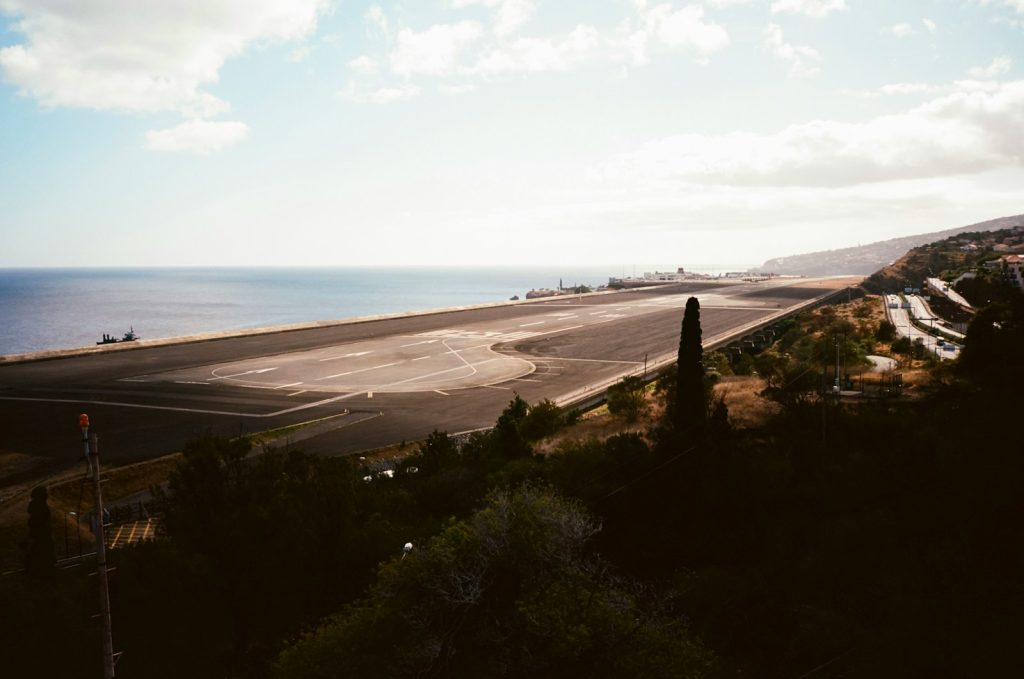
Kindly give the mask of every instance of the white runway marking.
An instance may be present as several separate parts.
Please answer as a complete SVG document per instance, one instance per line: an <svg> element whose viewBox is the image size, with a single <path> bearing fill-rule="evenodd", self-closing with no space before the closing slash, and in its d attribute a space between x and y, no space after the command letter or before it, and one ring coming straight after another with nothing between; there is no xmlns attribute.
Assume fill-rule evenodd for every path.
<svg viewBox="0 0 1024 679"><path fill-rule="evenodd" d="M210 386L209 382L187 381L175 381L176 384L182 384L199 385Z"/></svg>
<svg viewBox="0 0 1024 679"><path fill-rule="evenodd" d="M397 362L389 363L362 369L345 372L318 378L318 381L321 381L335 378L379 369L396 365L403 362L399 361Z"/></svg>
<svg viewBox="0 0 1024 679"><path fill-rule="evenodd" d="M309 390L300 390L288 394L287 396L289 397L305 393Z"/></svg>
<svg viewBox="0 0 1024 679"><path fill-rule="evenodd" d="M365 351L361 352L350 353L343 355L319 359L319 362L331 361L336 360L353 357L358 357L366 355L372 353L372 351Z"/></svg>
<svg viewBox="0 0 1024 679"><path fill-rule="evenodd" d="M520 325L519 327L528 327L543 324L546 322L544 321L536 321L538 322L534 322Z"/></svg>
<svg viewBox="0 0 1024 679"><path fill-rule="evenodd" d="M436 337L445 340L470 339L477 340L491 340L491 344L522 339L536 336L541 333L526 331L509 332L479 331L452 329L446 329L422 333L417 336Z"/></svg>
<svg viewBox="0 0 1024 679"><path fill-rule="evenodd" d="M253 374L261 374L278 369L275 367L261 369L251 370L235 374L222 376L216 375L216 369L214 372L215 377L210 378L206 381L211 382L216 380L227 379Z"/></svg>
<svg viewBox="0 0 1024 679"><path fill-rule="evenodd" d="M298 386L304 383L301 382L298 382L294 383L286 384L275 387L275 389L282 389L297 386Z"/></svg>
<svg viewBox="0 0 1024 679"><path fill-rule="evenodd" d="M399 348L404 348L426 344L430 344L435 343L439 340L434 340L427 340L413 343L409 344L403 345Z"/></svg>
<svg viewBox="0 0 1024 679"><path fill-rule="evenodd" d="M444 396L449 396L449 394L441 390L437 389L438 390L433 390L437 393Z"/></svg>
<svg viewBox="0 0 1024 679"><path fill-rule="evenodd" d="M418 357L410 360L414 361L418 361L427 359L431 358L430 354L425 356Z"/></svg>

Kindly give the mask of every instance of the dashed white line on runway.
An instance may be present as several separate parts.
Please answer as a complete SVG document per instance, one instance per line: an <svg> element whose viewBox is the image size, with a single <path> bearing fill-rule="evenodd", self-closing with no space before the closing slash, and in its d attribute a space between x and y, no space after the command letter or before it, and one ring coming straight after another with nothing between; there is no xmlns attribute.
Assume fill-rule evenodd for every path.
<svg viewBox="0 0 1024 679"><path fill-rule="evenodd" d="M403 361L397 361L399 362L394 362L357 370L349 371L319 378L318 381L326 380L349 375L375 370L396 365L397 365Z"/></svg>
<svg viewBox="0 0 1024 679"><path fill-rule="evenodd" d="M520 325L519 327L528 327L543 324L546 322L544 321L539 321L537 322L533 322L525 324Z"/></svg>
<svg viewBox="0 0 1024 679"><path fill-rule="evenodd" d="M410 360L414 361L418 361L427 359L431 358L430 354L425 356L418 357Z"/></svg>
<svg viewBox="0 0 1024 679"><path fill-rule="evenodd" d="M435 340L427 340L413 343L409 344L403 345L399 348L404 348L426 344L436 343L439 340L433 339Z"/></svg>
<svg viewBox="0 0 1024 679"><path fill-rule="evenodd" d="M363 351L361 352L356 352L343 355L335 356L322 359L319 359L319 362L322 362L336 360L353 357L358 357L370 354L373 351Z"/></svg>

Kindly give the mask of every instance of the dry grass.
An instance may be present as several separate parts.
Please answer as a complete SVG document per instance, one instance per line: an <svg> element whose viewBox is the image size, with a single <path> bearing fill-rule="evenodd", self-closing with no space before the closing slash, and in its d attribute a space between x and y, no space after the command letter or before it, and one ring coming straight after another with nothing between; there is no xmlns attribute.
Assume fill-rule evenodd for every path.
<svg viewBox="0 0 1024 679"><path fill-rule="evenodd" d="M84 514L94 507L93 483L86 478L84 461L80 466L45 483L47 488L53 538L60 554L63 543L64 516L69 512ZM166 482L171 471L181 458L180 452L152 460L103 470L103 493L105 504L117 501ZM29 499L28 489L7 499L0 508L0 571L19 567L27 534L27 510ZM92 551L93 537L86 526L82 526L81 535L84 551Z"/></svg>
<svg viewBox="0 0 1024 679"><path fill-rule="evenodd" d="M723 397L729 413L729 421L734 429L748 429L763 426L772 417L781 412L781 406L776 402L765 398L760 395L766 386L766 380L755 376L732 376L722 378L715 387L715 398Z"/></svg>

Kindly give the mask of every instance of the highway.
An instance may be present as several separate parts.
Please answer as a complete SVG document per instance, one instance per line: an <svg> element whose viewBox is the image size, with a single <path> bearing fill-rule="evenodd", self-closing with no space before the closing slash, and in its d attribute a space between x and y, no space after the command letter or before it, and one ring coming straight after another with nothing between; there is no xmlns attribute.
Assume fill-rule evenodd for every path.
<svg viewBox="0 0 1024 679"><path fill-rule="evenodd" d="M454 433L489 426L516 392L529 402L573 394L675 352L685 300L693 294L700 299L705 347L732 331L856 282L849 279L785 279L755 283L691 282L648 290L554 298L536 303L513 304L268 333L96 352L56 359L0 364L0 450L50 459L54 469L74 465L81 453L76 416L87 411L100 438L101 453L109 463L126 463L176 451L191 437L206 430L229 437L324 420L305 429L300 448L316 454L346 454L423 437L436 428Z"/></svg>
<svg viewBox="0 0 1024 679"><path fill-rule="evenodd" d="M912 295L905 295L912 308L907 309L901 308L901 298L897 295L886 295L884 299L889 317L900 337L909 337L913 343L920 340L926 350L941 359L954 359L959 355L960 347L952 343L944 341L942 345L938 344L940 338L915 326L912 322L912 312L918 321L927 324L934 321L935 316L925 313L927 308L922 300ZM947 328L940 328L944 331L949 332Z"/></svg>

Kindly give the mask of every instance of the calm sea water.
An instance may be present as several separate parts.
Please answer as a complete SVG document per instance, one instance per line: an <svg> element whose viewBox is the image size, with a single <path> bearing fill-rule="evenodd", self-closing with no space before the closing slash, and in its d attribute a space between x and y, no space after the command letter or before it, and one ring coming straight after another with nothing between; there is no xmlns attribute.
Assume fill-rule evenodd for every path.
<svg viewBox="0 0 1024 679"><path fill-rule="evenodd" d="M199 333L501 301L516 295L523 297L530 288L557 287L560 277L567 286L577 284L599 285L621 272L600 268L568 268L560 270L533 268L163 268L155 269L0 269L0 354L94 345L105 332L121 337L131 326L142 339L173 337Z"/></svg>

